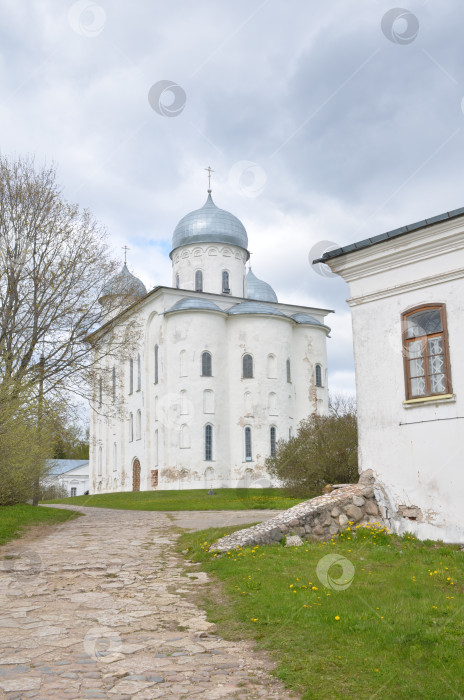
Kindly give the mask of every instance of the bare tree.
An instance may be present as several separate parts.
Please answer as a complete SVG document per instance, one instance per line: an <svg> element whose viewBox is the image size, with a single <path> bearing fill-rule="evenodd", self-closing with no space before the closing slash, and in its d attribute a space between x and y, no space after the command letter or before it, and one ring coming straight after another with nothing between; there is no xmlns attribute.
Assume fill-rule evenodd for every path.
<svg viewBox="0 0 464 700"><path fill-rule="evenodd" d="M115 264L110 258L104 230L88 212L66 201L57 183L54 167L36 169L31 158L21 158L12 163L0 155L0 381L6 381L11 385L35 385L42 378L44 395L62 389L80 391L82 369L89 366L91 347L85 340L90 331L104 323L104 313L98 301L102 287L115 270Z"/></svg>
<svg viewBox="0 0 464 700"><path fill-rule="evenodd" d="M88 397L93 367L102 360L102 354L119 354L127 343L129 322L124 332L108 333L114 342L98 346L88 341L89 334L107 322L106 311L98 301L104 286L115 273L117 263L111 259L104 229L89 212L67 202L58 184L54 167L36 167L33 159L27 157L11 161L0 155L0 395L3 406L9 407L0 414L0 437L8 433L2 428L22 425L31 440L34 410L37 427L37 445L42 444L41 426L55 405L71 392ZM14 469L14 449L9 449L9 464L0 464L6 469ZM25 416L22 422L14 418ZM0 453L0 463L5 461Z"/></svg>

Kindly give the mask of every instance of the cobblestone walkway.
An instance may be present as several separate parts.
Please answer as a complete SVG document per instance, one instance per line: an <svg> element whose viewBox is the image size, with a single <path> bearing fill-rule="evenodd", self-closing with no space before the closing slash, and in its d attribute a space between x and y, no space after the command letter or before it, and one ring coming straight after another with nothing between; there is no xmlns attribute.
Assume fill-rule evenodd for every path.
<svg viewBox="0 0 464 700"><path fill-rule="evenodd" d="M175 521L165 513L79 508L86 516L36 534L30 533L0 549L0 652L0 697L9 699L38 698L46 700L70 698L108 698L112 700L135 698L192 698L215 699L290 698L281 684L269 674L272 664L246 642L235 643L222 640L194 602L192 592L207 579L194 565L186 566L173 547L176 536L171 524L183 525L178 515ZM225 526L225 513L214 515ZM216 523L205 515L205 527ZM247 522L260 519L254 512Z"/></svg>

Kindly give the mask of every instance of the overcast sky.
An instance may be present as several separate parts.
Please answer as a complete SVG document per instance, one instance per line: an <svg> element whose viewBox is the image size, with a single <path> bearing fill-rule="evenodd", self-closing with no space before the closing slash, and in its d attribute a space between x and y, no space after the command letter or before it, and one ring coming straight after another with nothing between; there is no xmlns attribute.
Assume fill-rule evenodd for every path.
<svg viewBox="0 0 464 700"><path fill-rule="evenodd" d="M464 6L457 0L411 0L403 10L383 0L263 0L171 0L165 3L154 0L0 0L0 110L1 150L5 155L35 154L38 162L55 162L67 198L90 210L107 228L115 255L122 259L122 245L129 245L128 267L149 287L171 284L170 242L175 225L182 216L205 203L207 184L205 166L213 167L213 196L216 204L239 217L247 229L254 273L274 286L280 301L335 309L328 321L333 333L328 343L330 389L335 391L354 390L348 287L340 278L318 274L309 266L310 251L322 253L327 241L342 245L464 205L463 179L464 113L464 43L462 37Z"/></svg>

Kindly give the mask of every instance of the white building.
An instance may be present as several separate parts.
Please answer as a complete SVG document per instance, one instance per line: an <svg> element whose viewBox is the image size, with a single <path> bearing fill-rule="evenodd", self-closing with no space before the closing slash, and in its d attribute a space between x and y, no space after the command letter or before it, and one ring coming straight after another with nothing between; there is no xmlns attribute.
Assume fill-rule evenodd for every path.
<svg viewBox="0 0 464 700"><path fill-rule="evenodd" d="M50 460L51 466L50 470L47 474L44 485L49 486L55 485L64 486L67 490L69 496L78 496L83 495L89 491L89 460L59 459Z"/></svg>
<svg viewBox="0 0 464 700"><path fill-rule="evenodd" d="M266 481L265 460L274 450L277 440L289 437L302 419L314 412L326 413L328 403L326 339L329 329L323 322L329 310L278 303L274 290L245 268L249 258L247 233L242 223L233 215L215 206L209 190L205 206L186 215L174 230L171 255L173 287L157 287L147 294L143 284L128 272L127 265L102 292L101 303L105 305L111 320L92 337L102 352L130 321L136 320L140 333L136 348L115 359L111 354L102 361L100 375L96 381L91 423L90 492L261 485ZM130 300L133 304L121 312L121 306Z"/></svg>
<svg viewBox="0 0 464 700"><path fill-rule="evenodd" d="M349 283L352 316L359 427L360 471L371 468L376 476L378 496L383 502L393 526L398 532L411 531L421 537L464 543L464 441L460 431L464 429L464 365L462 358L464 338L464 209L459 209L325 254L322 260Z"/></svg>

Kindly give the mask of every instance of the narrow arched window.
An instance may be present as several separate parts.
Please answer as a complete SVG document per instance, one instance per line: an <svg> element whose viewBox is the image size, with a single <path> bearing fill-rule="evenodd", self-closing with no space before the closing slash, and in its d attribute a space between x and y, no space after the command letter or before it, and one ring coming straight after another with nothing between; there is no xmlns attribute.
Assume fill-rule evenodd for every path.
<svg viewBox="0 0 464 700"><path fill-rule="evenodd" d="M320 364L316 364L315 369L315 381L316 387L322 387L322 371L321 366Z"/></svg>
<svg viewBox="0 0 464 700"><path fill-rule="evenodd" d="M290 359L287 359L286 364L286 368L287 382L290 383L291 383L291 366Z"/></svg>
<svg viewBox="0 0 464 700"><path fill-rule="evenodd" d="M129 415L129 442L132 442L134 438L134 424L133 415L131 412Z"/></svg>
<svg viewBox="0 0 464 700"><path fill-rule="evenodd" d="M270 378L276 378L277 376L277 367L276 356L273 354L269 354L267 360L267 377Z"/></svg>
<svg viewBox="0 0 464 700"><path fill-rule="evenodd" d="M176 276L176 288L179 288L180 286L180 278L178 273Z"/></svg>
<svg viewBox="0 0 464 700"><path fill-rule="evenodd" d="M137 391L141 391L141 358L140 354L138 354L137 361Z"/></svg>
<svg viewBox="0 0 464 700"><path fill-rule="evenodd" d="M274 457L276 452L276 429L273 425L270 429L270 453L271 457Z"/></svg>
<svg viewBox="0 0 464 700"><path fill-rule="evenodd" d="M183 377L188 376L187 367L187 355L186 350L182 350L180 353L180 376Z"/></svg>
<svg viewBox="0 0 464 700"><path fill-rule="evenodd" d="M251 428L249 427L245 427L245 432L244 430L245 438L245 460L248 461L252 461L252 437Z"/></svg>
<svg viewBox="0 0 464 700"><path fill-rule="evenodd" d="M211 414L215 412L214 405L214 392L211 390L205 390L203 393L203 409L205 414Z"/></svg>
<svg viewBox="0 0 464 700"><path fill-rule="evenodd" d="M154 348L154 383L156 384L158 383L159 367L159 346L156 344Z"/></svg>
<svg viewBox="0 0 464 700"><path fill-rule="evenodd" d="M190 447L190 433L188 425L184 424L180 427L180 448L183 449L189 449Z"/></svg>
<svg viewBox="0 0 464 700"><path fill-rule="evenodd" d="M129 361L129 394L133 394L134 377L134 372L133 361L132 357Z"/></svg>
<svg viewBox="0 0 464 700"><path fill-rule="evenodd" d="M204 291L203 290L203 274L201 270L196 270L195 273L195 291L200 292Z"/></svg>
<svg viewBox="0 0 464 700"><path fill-rule="evenodd" d="M269 415L276 415L278 414L277 407L277 396L275 392L271 392L269 395L268 400Z"/></svg>
<svg viewBox="0 0 464 700"><path fill-rule="evenodd" d="M206 351L202 353L201 360L201 376L212 376L212 358L211 353Z"/></svg>
<svg viewBox="0 0 464 700"><path fill-rule="evenodd" d="M154 463L155 467L158 466L159 458L158 456L159 452L159 445L158 430L155 430L154 439Z"/></svg>
<svg viewBox="0 0 464 700"><path fill-rule="evenodd" d="M244 354L242 361L242 378L253 378L253 357L249 354Z"/></svg>
<svg viewBox="0 0 464 700"><path fill-rule="evenodd" d="M222 293L229 294L230 294L229 273L228 271L224 270L222 273Z"/></svg>
<svg viewBox="0 0 464 700"><path fill-rule="evenodd" d="M112 369L112 396L114 402L116 399L116 369L114 366Z"/></svg>
<svg viewBox="0 0 464 700"><path fill-rule="evenodd" d="M137 410L136 417L136 438L137 440L141 439L141 410Z"/></svg>
<svg viewBox="0 0 464 700"><path fill-rule="evenodd" d="M213 457L213 429L212 425L205 425L205 442L204 447L205 461L212 461Z"/></svg>
<svg viewBox="0 0 464 700"><path fill-rule="evenodd" d="M102 446L99 446L98 457L98 475L101 476L102 474L103 455L103 451Z"/></svg>
<svg viewBox="0 0 464 700"><path fill-rule="evenodd" d="M113 446L113 471L117 471L117 443L114 443Z"/></svg>

